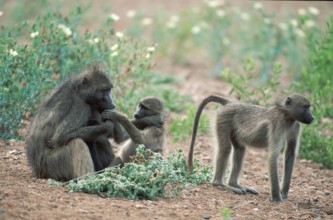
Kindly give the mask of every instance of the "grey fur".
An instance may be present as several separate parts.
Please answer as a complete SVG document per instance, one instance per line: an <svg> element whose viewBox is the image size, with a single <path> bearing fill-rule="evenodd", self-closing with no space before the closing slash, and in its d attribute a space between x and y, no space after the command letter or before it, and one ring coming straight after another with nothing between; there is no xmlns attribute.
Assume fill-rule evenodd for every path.
<svg viewBox="0 0 333 220"><path fill-rule="evenodd" d="M246 187L239 185L238 181L242 168L246 147L249 146L259 148L268 148L268 153L269 173L271 185L271 193L272 201L276 202L280 202L288 197L288 193L295 159L297 153L301 131L300 123L310 124L314 119L310 111L310 103L308 99L299 94L292 94L276 102L274 106L270 108L238 102L231 102L224 98L216 96L211 96L204 99L198 109L195 120L192 136L192 140L188 157L188 168L191 173L193 169L193 151L196 132L200 115L205 105L211 102L217 102L223 105L222 109L218 111L215 123L215 134L217 141L217 152L215 153L214 176L211 184L218 186L226 186L222 181L226 171L227 165L232 148L233 150L233 155L231 159L232 169L227 187L232 189L235 193L242 194L249 192L255 194L259 193L252 187ZM285 151L284 167L284 171L282 183L282 190L280 190L277 159L280 153L281 149L286 142L287 144Z"/></svg>
<svg viewBox="0 0 333 220"><path fill-rule="evenodd" d="M57 180L70 180L94 171L94 163L87 143L92 143L94 148L104 156L103 166L107 166L114 157L110 143L105 141L107 135L115 128L111 122L101 123L101 119L100 112L106 109L112 109L115 107L110 94L112 84L100 66L95 66L90 70L86 71L70 79L65 81L51 92L41 104L34 118L31 123L29 131L26 137L26 148L28 161L32 170L33 176L40 178L51 178ZM92 120L94 124L90 124Z"/></svg>

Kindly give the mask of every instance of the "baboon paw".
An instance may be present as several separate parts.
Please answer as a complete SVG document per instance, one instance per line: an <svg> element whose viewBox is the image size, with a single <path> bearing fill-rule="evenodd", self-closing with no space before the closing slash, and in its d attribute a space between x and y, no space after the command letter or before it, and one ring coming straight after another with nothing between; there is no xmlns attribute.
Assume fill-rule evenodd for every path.
<svg viewBox="0 0 333 220"><path fill-rule="evenodd" d="M223 181L214 181L216 180L212 181L212 185L215 186L221 186L219 187L226 186L221 182Z"/></svg>
<svg viewBox="0 0 333 220"><path fill-rule="evenodd" d="M288 194L286 194L282 193L281 196L283 200L287 199L288 198Z"/></svg>
<svg viewBox="0 0 333 220"><path fill-rule="evenodd" d="M279 203L283 201L284 200L280 197L282 196L275 196L273 197L272 198L272 202L277 203Z"/></svg>
<svg viewBox="0 0 333 220"><path fill-rule="evenodd" d="M111 110L104 110L101 114L104 120L105 119L112 119L114 116L114 112Z"/></svg>
<svg viewBox="0 0 333 220"><path fill-rule="evenodd" d="M242 195L246 194L246 189L241 187L235 187L229 186L232 190L233 192L237 194Z"/></svg>
<svg viewBox="0 0 333 220"><path fill-rule="evenodd" d="M248 192L252 194L258 195L260 193L253 187L243 187L247 190L245 191Z"/></svg>

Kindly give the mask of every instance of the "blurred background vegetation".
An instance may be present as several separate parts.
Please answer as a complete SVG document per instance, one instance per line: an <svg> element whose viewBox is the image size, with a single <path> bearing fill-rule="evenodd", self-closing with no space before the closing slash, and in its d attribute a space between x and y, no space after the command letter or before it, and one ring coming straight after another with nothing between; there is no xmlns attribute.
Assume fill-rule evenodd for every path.
<svg viewBox="0 0 333 220"><path fill-rule="evenodd" d="M181 95L171 86L180 81L176 74L169 74L162 69L158 71L154 67L156 63L167 62L171 65L189 68L195 63L205 66L207 70L202 77L212 77L231 85L230 95L243 101L266 105L270 104L276 93L287 93L294 91L307 95L314 103L313 109L316 120L311 126L304 126L300 152L301 157L316 161L329 168L333 168L333 112L332 108L333 100L333 7L332 3L309 2L305 3L248 1L246 4L215 0L192 1L188 0L181 4L173 3L168 10L163 7L163 1L134 1L129 4L120 0L108 1L81 1L79 6L75 1L58 0L54 1L41 0L31 1L25 0L17 1L1 0L0 5L0 78L0 137L7 138L23 139L30 118L47 92L61 81L89 66L92 62L102 62L110 73L112 80L116 85L114 93L119 109L131 115L137 102L144 96L153 94L162 98L170 112L184 113L172 118L169 129L174 141L183 140L189 137L196 106L190 98L191 94ZM128 4L128 11L117 11L118 4ZM205 131L207 119L203 117L201 131ZM149 5L159 5L160 10L150 10Z"/></svg>

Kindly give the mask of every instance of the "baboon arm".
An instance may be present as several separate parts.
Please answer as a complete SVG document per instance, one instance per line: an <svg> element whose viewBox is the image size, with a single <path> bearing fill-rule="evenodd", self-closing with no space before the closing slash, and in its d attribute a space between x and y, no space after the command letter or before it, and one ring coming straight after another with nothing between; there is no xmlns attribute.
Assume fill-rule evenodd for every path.
<svg viewBox="0 0 333 220"><path fill-rule="evenodd" d="M164 123L164 116L161 114L157 114L155 115L149 116L139 119L135 119L131 120L131 123L135 125L138 129L144 129L145 127L152 126L160 128L162 128Z"/></svg>
<svg viewBox="0 0 333 220"><path fill-rule="evenodd" d="M130 138L127 132L120 124L116 122L115 124L114 122L114 127L112 135L112 137L117 144L121 143Z"/></svg>
<svg viewBox="0 0 333 220"><path fill-rule="evenodd" d="M82 139L86 142L92 142L96 140L100 135L109 133L113 128L113 123L109 121L99 125L89 126L79 128L57 137L53 137L52 144L55 143L59 145L62 145L68 142L73 139L78 138Z"/></svg>
<svg viewBox="0 0 333 220"><path fill-rule="evenodd" d="M298 123L294 126L294 128L289 134L287 138L287 146L285 150L284 163L284 169L282 182L282 186L281 193L284 200L288 197L288 193L290 185L295 159L296 157L299 144L299 139L301 131Z"/></svg>
<svg viewBox="0 0 333 220"><path fill-rule="evenodd" d="M118 123L123 126L123 127L127 132L132 141L137 144L143 144L143 139L141 135L140 130L133 125L126 116L121 113L115 111L109 110L107 110L102 113L103 118L109 119L114 121L117 123Z"/></svg>

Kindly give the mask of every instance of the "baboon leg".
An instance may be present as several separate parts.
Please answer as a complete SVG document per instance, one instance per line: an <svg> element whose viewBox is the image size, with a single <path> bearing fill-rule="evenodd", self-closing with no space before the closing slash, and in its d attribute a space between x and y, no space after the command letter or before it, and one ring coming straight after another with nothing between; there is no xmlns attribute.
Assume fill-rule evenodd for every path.
<svg viewBox="0 0 333 220"><path fill-rule="evenodd" d="M108 139L105 135L102 135L97 138L95 142L87 142L94 165L95 171L99 171L109 166L112 161L114 160L115 156L112 150L112 146Z"/></svg>
<svg viewBox="0 0 333 220"><path fill-rule="evenodd" d="M232 168L228 184L235 193L240 194L246 194L246 192L249 192L253 194L258 194L258 193L254 187L247 187L239 185L238 181L239 179L240 174L242 170L244 159L246 148L246 147L237 143L236 140L232 140L233 145L233 149Z"/></svg>
<svg viewBox="0 0 333 220"><path fill-rule="evenodd" d="M231 150L231 144L230 137L228 134L224 134L218 131L217 132L217 143L218 145L215 154L215 165L214 176L212 182L213 186L224 186L222 178L224 177L225 173L228 163L229 157Z"/></svg>
<svg viewBox="0 0 333 220"><path fill-rule="evenodd" d="M67 145L54 149L50 153L47 157L46 166L45 166L49 177L56 180L62 180L67 181L84 175L89 173L94 172L94 165L90 153L89 149L85 142L81 139L72 139Z"/></svg>
<svg viewBox="0 0 333 220"><path fill-rule="evenodd" d="M298 136L299 138L299 129L298 129L295 136L291 137L288 137L287 144L287 146L285 150L284 167L284 170L282 184L282 188L281 193L282 199L286 199L288 197L288 193L291 179L292 174L295 160L297 152L298 142L299 142L297 138Z"/></svg>
<svg viewBox="0 0 333 220"><path fill-rule="evenodd" d="M278 158L280 150L280 144L278 143L270 145L268 154L269 156L268 160L269 166L269 173L271 185L271 193L272 201L275 202L280 202L282 201L279 183L278 170ZM270 143L274 143L273 141Z"/></svg>
<svg viewBox="0 0 333 220"><path fill-rule="evenodd" d="M119 151L119 154L118 154L123 162L125 163L129 162L131 158L130 157L135 155L136 153L136 145L134 145L129 139L122 147Z"/></svg>

